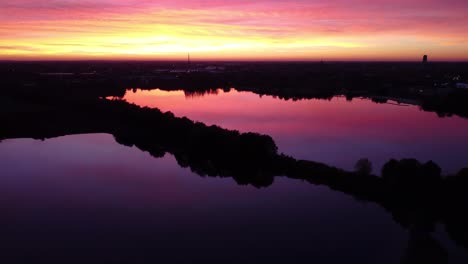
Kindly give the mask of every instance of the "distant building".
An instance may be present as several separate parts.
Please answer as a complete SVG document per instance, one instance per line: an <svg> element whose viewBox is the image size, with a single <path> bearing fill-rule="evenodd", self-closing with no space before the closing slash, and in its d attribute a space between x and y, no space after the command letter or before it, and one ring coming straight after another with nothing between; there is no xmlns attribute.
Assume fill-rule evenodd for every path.
<svg viewBox="0 0 468 264"><path fill-rule="evenodd" d="M428 62L428 56L426 55L423 56L423 61L421 62L426 63Z"/></svg>

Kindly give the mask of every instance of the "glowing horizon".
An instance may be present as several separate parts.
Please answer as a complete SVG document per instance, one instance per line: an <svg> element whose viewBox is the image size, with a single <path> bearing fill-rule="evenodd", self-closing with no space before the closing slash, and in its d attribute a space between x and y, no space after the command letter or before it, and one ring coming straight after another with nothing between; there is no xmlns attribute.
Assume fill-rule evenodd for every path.
<svg viewBox="0 0 468 264"><path fill-rule="evenodd" d="M0 59L25 60L109 59L152 60L185 60L188 51L194 59L205 60L420 60L423 54L428 54L430 60L468 60L468 2L461 0L438 1L434 0L346 0L317 1L311 0L280 1L272 0L249 1L243 0L226 1L209 0L183 1L179 0L165 1L107 0L53 0L45 2L36 0L19 0L0 4Z"/></svg>

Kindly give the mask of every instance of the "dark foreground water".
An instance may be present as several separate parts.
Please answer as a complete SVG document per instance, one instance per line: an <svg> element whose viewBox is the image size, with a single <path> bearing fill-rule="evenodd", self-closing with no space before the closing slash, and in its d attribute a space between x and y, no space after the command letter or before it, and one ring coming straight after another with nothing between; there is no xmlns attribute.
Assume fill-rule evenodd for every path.
<svg viewBox="0 0 468 264"><path fill-rule="evenodd" d="M179 165L172 155L156 158L136 148L119 145L110 134L85 134L65 136L42 141L30 139L9 139L0 142L0 234L2 263L35 263L45 258L60 263L367 263L403 263L410 256L423 255L437 263L468 263L468 250L454 244L440 224L430 236L418 230L402 228L385 209L376 204L358 201L343 193L299 180L277 177L271 186L261 189L239 185L231 178L202 177ZM128 92L124 99L138 104L152 106L210 124L217 124L226 128L265 133L273 136L281 151L298 158L302 158L350 169L359 158L368 157L377 169L390 158L412 157L423 161L434 160L448 173L467 166L468 146L468 121L457 117L440 118L435 114L421 111L415 106L399 106L375 103L362 99L349 102L340 97L330 100L286 101L267 96L260 97L252 93L234 91L201 97L185 96L184 92L152 91Z"/></svg>
<svg viewBox="0 0 468 264"><path fill-rule="evenodd" d="M146 261L150 263L193 262L234 263L398 263L408 253L410 233L392 220L392 216L376 204L359 202L344 194L304 182L280 177L268 188L259 189L249 186L239 186L230 178L201 177L178 165L173 156L167 154L162 158L155 158L136 148L119 145L109 134L88 134L62 137L40 141L29 139L13 139L0 142L0 166L2 170L0 181L0 202L2 213L0 229L3 255L16 260L29 257L35 261L37 256L70 262L93 263L117 263L124 260L134 264ZM468 251L454 245L440 225L433 236L449 257L450 263L466 263ZM426 255L436 258L439 253L430 246Z"/></svg>

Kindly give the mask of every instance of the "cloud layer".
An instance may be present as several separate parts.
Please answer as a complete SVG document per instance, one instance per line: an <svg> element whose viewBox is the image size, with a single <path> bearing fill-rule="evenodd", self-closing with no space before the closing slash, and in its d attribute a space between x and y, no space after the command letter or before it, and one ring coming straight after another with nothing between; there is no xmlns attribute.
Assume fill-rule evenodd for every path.
<svg viewBox="0 0 468 264"><path fill-rule="evenodd" d="M172 59L185 57L186 52L191 52L196 57L204 59L349 59L353 60L368 59L386 59L397 60L418 59L424 53L430 54L432 58L443 60L468 60L468 2L464 0L405 0L386 1L382 0L287 0L231 1L211 0L183 1L177 0L163 1L109 0L52 0L48 1L26 0L0 2L0 59L14 59L101 58Z"/></svg>

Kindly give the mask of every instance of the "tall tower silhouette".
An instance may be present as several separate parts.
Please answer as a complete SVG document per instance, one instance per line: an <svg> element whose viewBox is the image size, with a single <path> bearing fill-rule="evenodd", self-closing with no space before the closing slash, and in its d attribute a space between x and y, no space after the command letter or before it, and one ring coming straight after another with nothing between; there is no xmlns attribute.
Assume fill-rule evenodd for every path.
<svg viewBox="0 0 468 264"><path fill-rule="evenodd" d="M188 53L187 56L187 72L189 72L191 68L191 66L190 53Z"/></svg>

